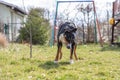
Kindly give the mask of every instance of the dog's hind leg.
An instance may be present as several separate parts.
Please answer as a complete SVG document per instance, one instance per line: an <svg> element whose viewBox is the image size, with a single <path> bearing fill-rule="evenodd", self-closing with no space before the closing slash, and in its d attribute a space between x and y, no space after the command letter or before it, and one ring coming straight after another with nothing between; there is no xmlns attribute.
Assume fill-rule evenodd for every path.
<svg viewBox="0 0 120 80"><path fill-rule="evenodd" d="M77 61L78 59L76 52L77 45L75 43L74 48L74 56Z"/></svg>

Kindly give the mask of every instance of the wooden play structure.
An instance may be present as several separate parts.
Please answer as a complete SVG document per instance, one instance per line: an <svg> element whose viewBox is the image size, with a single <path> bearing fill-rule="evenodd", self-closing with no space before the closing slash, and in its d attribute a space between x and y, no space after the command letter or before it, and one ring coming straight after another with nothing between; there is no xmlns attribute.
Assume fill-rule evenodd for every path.
<svg viewBox="0 0 120 80"><path fill-rule="evenodd" d="M118 45L120 45L120 23L119 25L120 21L120 0L117 0L113 2L113 7L112 14L112 18L110 19L110 23L112 26L112 31L111 44Z"/></svg>

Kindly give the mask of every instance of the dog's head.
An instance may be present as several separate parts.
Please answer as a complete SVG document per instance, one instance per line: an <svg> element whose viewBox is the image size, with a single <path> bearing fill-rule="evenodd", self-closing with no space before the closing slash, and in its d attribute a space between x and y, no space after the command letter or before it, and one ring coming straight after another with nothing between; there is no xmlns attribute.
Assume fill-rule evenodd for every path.
<svg viewBox="0 0 120 80"><path fill-rule="evenodd" d="M74 42L75 44L75 40L77 28L74 27L70 29L69 28L65 30L64 35L65 38L68 44L67 43L67 47L69 50Z"/></svg>

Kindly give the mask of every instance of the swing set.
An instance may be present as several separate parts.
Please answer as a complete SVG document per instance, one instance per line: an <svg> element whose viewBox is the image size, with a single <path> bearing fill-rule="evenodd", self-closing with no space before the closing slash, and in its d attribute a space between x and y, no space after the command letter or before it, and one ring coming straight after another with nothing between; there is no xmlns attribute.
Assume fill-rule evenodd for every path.
<svg viewBox="0 0 120 80"><path fill-rule="evenodd" d="M103 47L101 34L99 22L97 16L95 5L94 1L92 0L69 0L63 1L63 0L61 1L56 1L55 15L54 18L54 26L52 27L51 36L51 40L50 45L53 46L56 40L57 33L57 29L59 29L58 25L62 22L68 21L71 22L69 21L73 22L78 25L82 24L82 26L84 21L85 23L85 17L87 17L83 14L85 14L84 10L82 13L82 10L86 9L86 12L88 12L88 16L87 18L88 18L87 22L89 22L89 19L91 19L89 16L90 15L94 16L92 17L94 25L94 33L95 35L94 40L97 44L97 34L98 34L101 47L102 45ZM89 14L91 9L92 9L93 12L90 14ZM88 5L92 5L92 6L90 9L90 6ZM84 8L82 7L87 6ZM84 16L81 16L82 15Z"/></svg>

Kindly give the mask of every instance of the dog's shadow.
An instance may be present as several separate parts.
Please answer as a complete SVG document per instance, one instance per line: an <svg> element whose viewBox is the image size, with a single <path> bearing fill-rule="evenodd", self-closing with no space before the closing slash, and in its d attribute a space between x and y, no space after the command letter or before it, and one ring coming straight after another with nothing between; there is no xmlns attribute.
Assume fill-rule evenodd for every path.
<svg viewBox="0 0 120 80"><path fill-rule="evenodd" d="M52 61L48 61L42 64L40 64L37 66L47 70L57 68L61 65L69 65L71 63L67 62L63 62L55 63Z"/></svg>

